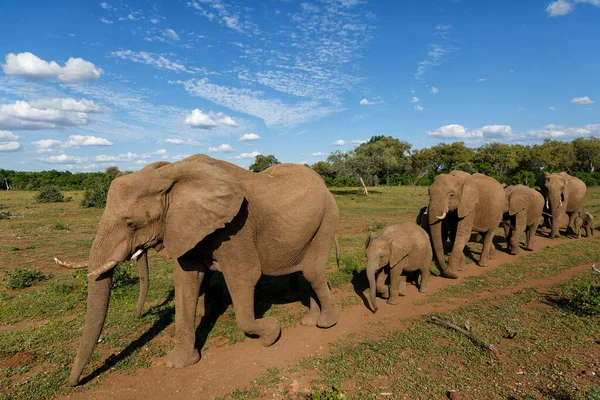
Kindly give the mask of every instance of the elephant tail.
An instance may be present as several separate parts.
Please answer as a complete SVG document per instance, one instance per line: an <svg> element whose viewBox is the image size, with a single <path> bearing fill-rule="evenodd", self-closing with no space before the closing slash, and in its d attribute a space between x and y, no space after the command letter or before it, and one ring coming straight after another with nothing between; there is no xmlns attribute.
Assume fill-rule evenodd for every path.
<svg viewBox="0 0 600 400"><path fill-rule="evenodd" d="M338 235L334 236L335 248L336 262L338 269L340 266L340 259L339 248L339 244L337 236Z"/></svg>

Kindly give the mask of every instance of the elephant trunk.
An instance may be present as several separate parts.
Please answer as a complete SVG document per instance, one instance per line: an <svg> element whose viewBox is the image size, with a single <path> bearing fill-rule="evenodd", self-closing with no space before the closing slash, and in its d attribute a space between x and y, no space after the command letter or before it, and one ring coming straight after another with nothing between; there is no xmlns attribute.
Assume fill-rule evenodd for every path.
<svg viewBox="0 0 600 400"><path fill-rule="evenodd" d="M375 275L377 271L377 266L376 262L367 262L367 275L369 283L370 293L370 299L373 311L374 312L378 312L378 307L376 303L376 290L377 292L376 283L376 279Z"/></svg>
<svg viewBox="0 0 600 400"><path fill-rule="evenodd" d="M142 311L147 296L149 284L149 278L148 257L147 252L144 252L138 260L137 262L139 282L139 293L137 305L136 310L136 316L140 319Z"/></svg>
<svg viewBox="0 0 600 400"><path fill-rule="evenodd" d="M443 245L442 234L442 228L443 222L437 217L442 215L446 216L447 212L446 207L437 207L430 205L429 210L429 228L434 252L438 265L442 271L445 269L445 262Z"/></svg>
<svg viewBox="0 0 600 400"><path fill-rule="evenodd" d="M109 241L105 239L112 230L101 227L97 235L91 248L88 266L88 298L85 322L76 357L72 367L70 376L67 381L69 385L74 386L78 384L83 369L90 359L102 331L107 314L109 304L114 268L109 269L102 273L97 275L98 270L112 261L116 264L127 259L129 254L128 244L124 241L117 241L117 246L113 240Z"/></svg>
<svg viewBox="0 0 600 400"><path fill-rule="evenodd" d="M109 303L112 280L113 270L109 270L98 278L92 277L88 277L88 302L85 323L76 358L73 364L68 382L69 386L75 386L79 383L79 378L83 369L90 359L103 327L107 313ZM89 272L93 271L101 264L99 263L90 263Z"/></svg>
<svg viewBox="0 0 600 400"><path fill-rule="evenodd" d="M551 224L551 238L559 237L559 222L561 211L563 211L563 205L560 193L550 193L549 196L550 204L549 204L552 217Z"/></svg>

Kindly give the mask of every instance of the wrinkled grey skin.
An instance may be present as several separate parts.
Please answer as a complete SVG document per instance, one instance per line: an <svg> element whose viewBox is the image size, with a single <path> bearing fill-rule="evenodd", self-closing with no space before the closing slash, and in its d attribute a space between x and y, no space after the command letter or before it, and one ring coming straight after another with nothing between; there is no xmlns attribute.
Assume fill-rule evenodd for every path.
<svg viewBox="0 0 600 400"><path fill-rule="evenodd" d="M580 209L576 214L574 221L575 232L578 238L581 238L581 230L585 230L586 237L593 236L594 234L594 219L593 215Z"/></svg>
<svg viewBox="0 0 600 400"><path fill-rule="evenodd" d="M556 238L560 237L559 230L559 224L555 222L560 220L560 216L565 212L569 217L568 230L570 229L575 233L574 221L575 215L582 205L587 189L585 183L579 179L564 172L559 173L545 173L541 175L538 181L541 191L546 201L552 217L550 221L551 227L551 238Z"/></svg>
<svg viewBox="0 0 600 400"><path fill-rule="evenodd" d="M458 278L457 272L465 269L465 258L463 250L470 237L472 231L482 234L484 239L482 254L479 262L479 266L486 266L490 257L493 255L492 240L506 206L506 201L502 185L494 179L485 175L477 173L472 175L462 171L453 171L449 174L444 174L437 176L429 188L430 202L428 209L429 222L435 256L443 276L454 279ZM452 211L456 211L458 220L456 232L456 236L447 267L445 262L442 239L442 222Z"/></svg>
<svg viewBox="0 0 600 400"><path fill-rule="evenodd" d="M238 325L246 333L258 336L263 345L269 346L277 340L281 332L279 323L272 317L254 318L254 291L261 274L279 276L302 271L312 290L309 310L300 323L326 328L335 325L339 317L339 309L327 284L325 266L335 235L339 214L335 200L318 174L302 165L280 164L259 173L253 173L226 162L213 159L204 155L195 155L175 163L158 162L150 164L137 172L117 178L111 184L106 205L88 259L88 298L85 324L68 383L76 386L83 369L89 360L102 330L108 310L113 272L116 264L129 259L140 250L144 252L163 244L174 262L175 312L175 348L165 356L165 366L179 368L191 365L200 360L195 344L195 315L203 279L208 269L221 271L232 299ZM288 212L294 208L294 219Z"/></svg>
<svg viewBox="0 0 600 400"><path fill-rule="evenodd" d="M442 237L442 242L445 244L449 238L451 243L453 243L455 239L458 220L455 213L449 213L447 217L442 221L441 231ZM416 218L416 222L420 227L426 231L432 241L430 229L429 220L428 207L424 205L420 210ZM432 247L433 249L433 242L431 242Z"/></svg>
<svg viewBox="0 0 600 400"><path fill-rule="evenodd" d="M507 201L507 207L503 215L503 224L507 245L507 249L509 253L515 255L520 252L519 239L522 234L526 233L526 249L532 251L533 247L536 231L541 219L544 205L544 199L540 192L523 185L518 185L514 186L508 186L504 188Z"/></svg>
<svg viewBox="0 0 600 400"><path fill-rule="evenodd" d="M427 292L430 273L429 269L432 258L432 252L428 235L421 227L411 222L388 226L378 235L372 233L365 242L367 258L367 275L369 282L371 304L375 313L378 309L376 302L376 292L381 293L384 297L388 297L387 304L399 304L399 296L406 296L406 277L401 275L403 271L411 272L419 270L421 274L421 283L418 290L422 293ZM382 271L376 276L378 271L389 266L390 285L388 289L385 285L386 273Z"/></svg>

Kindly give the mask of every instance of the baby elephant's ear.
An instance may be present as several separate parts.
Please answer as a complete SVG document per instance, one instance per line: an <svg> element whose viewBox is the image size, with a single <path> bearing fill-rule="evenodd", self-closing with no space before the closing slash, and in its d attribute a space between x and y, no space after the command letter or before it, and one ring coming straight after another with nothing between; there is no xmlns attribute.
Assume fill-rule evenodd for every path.
<svg viewBox="0 0 600 400"><path fill-rule="evenodd" d="M188 162L173 166L168 172L173 182L172 186L166 196L166 210L164 244L170 256L175 259L192 249L209 234L231 222L238 213L244 199L241 182L226 170L216 166L201 162Z"/></svg>
<svg viewBox="0 0 600 400"><path fill-rule="evenodd" d="M508 202L509 200L509 215L513 216L514 215L522 211L527 207L527 203L534 200L529 196L519 195L513 192L509 197Z"/></svg>
<svg viewBox="0 0 600 400"><path fill-rule="evenodd" d="M407 244L400 241L396 241L392 240L390 244L390 256L389 265L391 269L408 256L408 252L409 250Z"/></svg>
<svg viewBox="0 0 600 400"><path fill-rule="evenodd" d="M366 250L369 246L369 245L374 238L376 238L377 235L375 233L371 233L367 238L365 244L365 248Z"/></svg>

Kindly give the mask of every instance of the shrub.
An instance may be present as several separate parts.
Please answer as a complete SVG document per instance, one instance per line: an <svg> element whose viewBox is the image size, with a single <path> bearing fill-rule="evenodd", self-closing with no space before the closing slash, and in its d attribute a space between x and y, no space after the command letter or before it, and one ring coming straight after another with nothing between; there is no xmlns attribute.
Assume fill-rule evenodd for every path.
<svg viewBox="0 0 600 400"><path fill-rule="evenodd" d="M14 217L14 213L13 215L10 211L0 211L0 220L6 219L10 219Z"/></svg>
<svg viewBox="0 0 600 400"><path fill-rule="evenodd" d="M64 195L57 186L52 185L48 185L41 188L35 199L38 202L43 203L62 202L67 201L64 196Z"/></svg>
<svg viewBox="0 0 600 400"><path fill-rule="evenodd" d="M112 281L112 288L118 291L122 289L130 286L136 284L137 279L132 276L129 271L129 266L126 264L118 264L114 269Z"/></svg>
<svg viewBox="0 0 600 400"><path fill-rule="evenodd" d="M591 316L600 314L600 285L587 282L583 282L575 287L573 289L569 299L569 308L574 312L583 315Z"/></svg>
<svg viewBox="0 0 600 400"><path fill-rule="evenodd" d="M576 172L572 175L582 180L586 185L587 186L597 186L598 182L596 178L593 173L585 172Z"/></svg>
<svg viewBox="0 0 600 400"><path fill-rule="evenodd" d="M7 282L5 286L10 289L21 289L26 288L50 278L50 276L46 275L41 272L37 270L30 270L26 268L16 268L6 272L7 278Z"/></svg>
<svg viewBox="0 0 600 400"><path fill-rule="evenodd" d="M347 398L339 387L335 386L332 386L325 389L313 389L310 394L308 398L312 400L342 400Z"/></svg>
<svg viewBox="0 0 600 400"><path fill-rule="evenodd" d="M92 208L104 208L106 204L108 190L110 184L103 178L97 178L86 188L83 197L81 204L83 207Z"/></svg>

